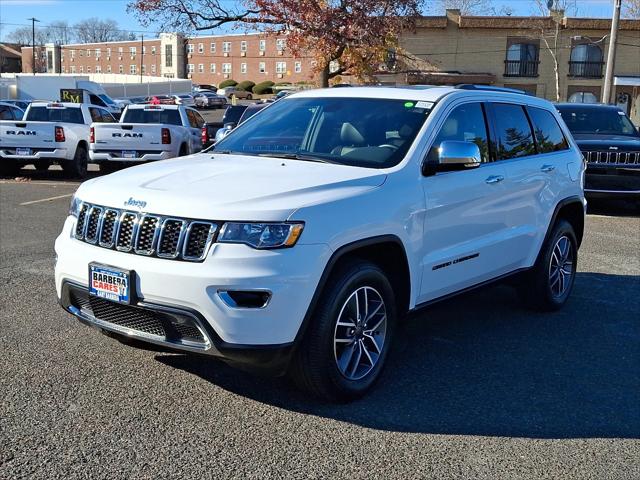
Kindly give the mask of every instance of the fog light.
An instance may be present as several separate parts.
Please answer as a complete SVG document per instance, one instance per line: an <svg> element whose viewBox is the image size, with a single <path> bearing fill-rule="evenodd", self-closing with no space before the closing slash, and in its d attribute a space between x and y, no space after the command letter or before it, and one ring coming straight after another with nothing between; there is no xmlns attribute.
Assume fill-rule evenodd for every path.
<svg viewBox="0 0 640 480"><path fill-rule="evenodd" d="M225 304L232 308L240 308L257 309L266 307L271 297L271 293L267 291L250 291L228 290L219 290L218 294Z"/></svg>

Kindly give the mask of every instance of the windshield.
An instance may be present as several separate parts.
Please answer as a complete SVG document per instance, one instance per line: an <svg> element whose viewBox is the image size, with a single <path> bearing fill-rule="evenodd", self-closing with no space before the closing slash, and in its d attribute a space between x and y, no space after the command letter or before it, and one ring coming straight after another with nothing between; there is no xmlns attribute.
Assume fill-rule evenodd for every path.
<svg viewBox="0 0 640 480"><path fill-rule="evenodd" d="M128 109L123 118L121 123L134 123L155 124L159 124L182 125L181 117L178 110L172 109L173 110L158 109L148 110L146 109L136 108L134 109Z"/></svg>
<svg viewBox="0 0 640 480"><path fill-rule="evenodd" d="M61 122L68 123L83 124L84 122L81 110L80 108L68 108L64 107L48 108L45 106L38 106L36 107L32 106L24 120L29 121Z"/></svg>
<svg viewBox="0 0 640 480"><path fill-rule="evenodd" d="M276 103L243 123L215 146L215 150L254 155L298 157L302 160L313 160L372 168L387 168L398 164L404 157L429 113L430 103L407 100L331 97L305 98L288 98Z"/></svg>
<svg viewBox="0 0 640 480"><path fill-rule="evenodd" d="M626 115L621 111L610 108L586 108L558 107L562 117L572 134L594 134L613 135L634 136L638 135L633 125Z"/></svg>
<svg viewBox="0 0 640 480"><path fill-rule="evenodd" d="M115 105L115 103L112 99L107 96L103 94L98 95L98 97L108 105Z"/></svg>

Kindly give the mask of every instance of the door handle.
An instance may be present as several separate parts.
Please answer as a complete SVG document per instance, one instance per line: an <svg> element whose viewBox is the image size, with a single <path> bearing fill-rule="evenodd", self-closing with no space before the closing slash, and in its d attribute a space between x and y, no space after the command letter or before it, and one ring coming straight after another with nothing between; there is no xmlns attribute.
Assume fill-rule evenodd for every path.
<svg viewBox="0 0 640 480"><path fill-rule="evenodd" d="M553 165L544 165L541 167L541 171L547 173L549 173L555 170L555 166Z"/></svg>
<svg viewBox="0 0 640 480"><path fill-rule="evenodd" d="M488 184L496 184L503 181L504 180L504 176L500 175L495 175L487 178L485 181Z"/></svg>

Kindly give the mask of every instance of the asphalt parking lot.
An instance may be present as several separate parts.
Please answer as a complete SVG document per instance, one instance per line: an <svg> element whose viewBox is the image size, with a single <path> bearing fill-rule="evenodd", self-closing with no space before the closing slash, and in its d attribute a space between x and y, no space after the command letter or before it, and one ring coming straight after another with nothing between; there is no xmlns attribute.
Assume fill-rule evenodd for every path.
<svg viewBox="0 0 640 480"><path fill-rule="evenodd" d="M0 478L326 478L516 478L640 479L640 216L626 204L597 203L588 217L574 293L563 312L539 315L522 310L514 293L506 286L487 288L438 305L409 320L401 329L389 365L376 389L368 397L349 405L322 405L298 392L284 379L267 379L242 373L208 358L131 349L80 324L57 305L53 279L53 244L68 209L69 198L77 186L53 170L44 174L24 170L26 181L0 180L0 347Z"/></svg>

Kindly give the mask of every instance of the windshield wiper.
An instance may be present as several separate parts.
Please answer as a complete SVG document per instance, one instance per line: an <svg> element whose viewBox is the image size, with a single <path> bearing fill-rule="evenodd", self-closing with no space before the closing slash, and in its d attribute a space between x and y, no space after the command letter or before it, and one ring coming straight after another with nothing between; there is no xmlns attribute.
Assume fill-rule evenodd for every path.
<svg viewBox="0 0 640 480"><path fill-rule="evenodd" d="M267 153L261 153L255 154L258 156L297 160L314 162L332 164L336 164L337 162L329 160L316 156L297 153L288 153L272 152Z"/></svg>

